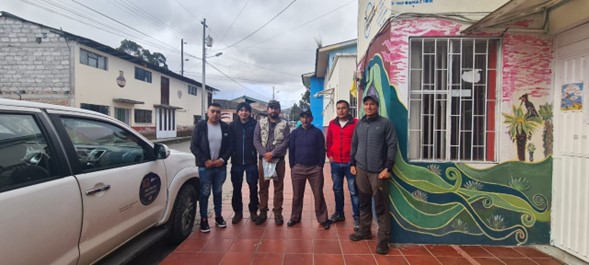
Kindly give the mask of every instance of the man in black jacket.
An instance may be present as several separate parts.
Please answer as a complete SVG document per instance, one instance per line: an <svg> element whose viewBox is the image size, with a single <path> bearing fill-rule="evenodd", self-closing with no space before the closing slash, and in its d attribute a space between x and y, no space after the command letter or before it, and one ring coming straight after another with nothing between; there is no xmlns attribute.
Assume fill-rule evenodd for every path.
<svg viewBox="0 0 589 265"><path fill-rule="evenodd" d="M196 164L199 168L200 188L200 196L199 200L201 219L200 228L201 232L205 233L210 232L210 227L208 223L208 200L210 196L212 186L216 226L222 228L226 227L226 223L223 218L221 213L222 197L222 186L226 178L226 165L232 153L233 144L232 142L231 131L228 125L220 120L221 114L221 106L217 103L211 103L208 108L207 113L208 120L203 120L198 122L193 131L190 148L195 157Z"/></svg>
<svg viewBox="0 0 589 265"><path fill-rule="evenodd" d="M239 223L243 217L243 206L242 195L243 173L245 170L246 176L246 181L249 187L250 195L250 201L248 205L251 221L255 222L257 217L257 212L259 203L258 196L258 189L257 185L258 179L257 153L253 143L254 132L257 121L251 117L251 106L247 103L243 102L238 104L237 109L237 115L239 119L233 121L230 126L233 137L233 141L234 145L233 152L231 159L232 164L231 171L231 180L233 185L232 206L235 214L232 220L233 224Z"/></svg>
<svg viewBox="0 0 589 265"><path fill-rule="evenodd" d="M348 237L353 241L372 239L371 229L372 213L371 201L374 200L378 224L378 243L376 249L377 254L388 254L391 231L391 223L387 209L388 192L385 181L390 178L397 148L397 142L396 131L390 120L378 114L379 102L376 96L368 95L363 98L365 115L357 124L353 133L351 149L351 164L350 171L356 178L360 200L360 211L359 230Z"/></svg>

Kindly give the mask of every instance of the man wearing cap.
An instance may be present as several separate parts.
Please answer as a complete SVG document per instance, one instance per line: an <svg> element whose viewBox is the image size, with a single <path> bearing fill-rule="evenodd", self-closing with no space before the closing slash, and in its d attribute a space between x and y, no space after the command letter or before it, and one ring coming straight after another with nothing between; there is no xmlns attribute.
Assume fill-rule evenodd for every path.
<svg viewBox="0 0 589 265"><path fill-rule="evenodd" d="M315 214L318 222L326 229L330 229L330 222L328 218L327 209L323 191L324 182L323 169L325 161L325 142L322 131L311 124L313 117L310 111L304 111L300 113L301 127L297 128L291 133L289 143L289 164L291 168L291 175L293 190L293 198L292 213L287 225L292 226L300 222L302 213L304 193L306 181L308 181L313 192L315 204L314 203Z"/></svg>
<svg viewBox="0 0 589 265"><path fill-rule="evenodd" d="M232 222L234 224L239 223L243 217L243 206L242 195L243 173L246 172L246 179L249 189L249 201L248 208L250 212L250 219L255 222L257 218L257 213L259 201L258 198L258 178L257 155L253 142L254 132L257 121L251 117L251 107L247 102L242 102L237 105L236 111L238 118L231 123L230 126L232 133L234 146L231 158L232 165L231 170L231 181L233 185L232 206L235 213Z"/></svg>
<svg viewBox="0 0 589 265"><path fill-rule="evenodd" d="M270 180L266 180L263 174L263 164L262 159L272 163L276 163L276 177L271 178L274 186L273 207L274 218L277 225L281 225L285 222L282 215L283 197L283 185L285 170L285 163L284 158L286 154L289 143L289 139L290 129L287 122L279 117L281 109L279 101L271 100L268 104L267 111L268 117L261 118L256 127L254 133L254 145L259 155L259 197L260 201L259 208L260 212L255 224L262 225L267 219Z"/></svg>
<svg viewBox="0 0 589 265"><path fill-rule="evenodd" d="M377 254L386 254L389 250L388 244L391 234L391 223L387 210L388 190L385 183L390 177L396 153L397 144L396 131L390 120L379 115L379 102L377 96L368 95L363 98L365 116L356 125L352 139L351 158L351 173L356 176L356 182L358 187L360 200L360 212L359 229L348 237L353 241L372 239L371 226L373 217L372 212L371 200L374 199L375 207L378 223L378 242L376 248Z"/></svg>

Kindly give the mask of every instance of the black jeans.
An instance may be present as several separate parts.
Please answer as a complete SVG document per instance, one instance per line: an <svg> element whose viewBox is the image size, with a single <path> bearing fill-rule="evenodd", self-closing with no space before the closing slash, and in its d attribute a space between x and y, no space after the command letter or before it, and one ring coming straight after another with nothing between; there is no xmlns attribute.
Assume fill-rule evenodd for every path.
<svg viewBox="0 0 589 265"><path fill-rule="evenodd" d="M233 185L232 206L233 210L237 213L243 213L242 187L243 181L243 173L245 170L246 176L246 181L249 187L250 195L250 201L248 207L250 212L257 212L259 204L258 195L258 169L257 164L243 165L237 165L233 164L231 170L231 180Z"/></svg>

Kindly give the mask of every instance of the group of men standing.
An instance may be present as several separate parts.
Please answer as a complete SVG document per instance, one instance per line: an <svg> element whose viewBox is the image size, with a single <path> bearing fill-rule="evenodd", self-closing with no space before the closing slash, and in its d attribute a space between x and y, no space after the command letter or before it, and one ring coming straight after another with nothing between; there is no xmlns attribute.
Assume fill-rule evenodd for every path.
<svg viewBox="0 0 589 265"><path fill-rule="evenodd" d="M243 219L242 183L244 171L250 192L249 208L251 220L261 226L268 218L270 181L274 187L272 211L276 225L284 225L283 208L283 193L285 173L285 158L288 153L293 191L292 213L286 226L293 226L301 221L305 186L308 181L314 196L314 207L317 220L324 229L329 229L331 224L345 220L343 183L346 178L351 199L355 232L348 237L354 241L372 239L371 226L374 210L378 221L378 243L375 252L386 255L391 233L391 226L386 207L388 198L385 182L390 177L397 147L395 130L390 121L378 115L379 102L376 96L369 95L363 98L365 116L360 120L352 118L348 101L341 100L336 103L337 116L330 122L325 139L321 129L312 126L313 116L309 110L300 113L300 126L291 132L287 122L279 117L281 110L279 101L271 100L267 108L267 116L257 121L253 118L251 106L246 103L239 103L236 110L238 118L229 125L221 121L221 106L216 103L210 104L207 113L207 120L199 121L192 134L191 151L195 156L200 176L200 232L211 232L208 220L208 200L212 190L216 226L222 228L227 227L221 212L222 186L226 178L226 168L228 160L231 156L231 179L233 186L232 207L235 213L232 219L234 225ZM323 190L324 182L323 170L326 155L330 162L335 200L335 211L329 219ZM275 163L275 175L264 176L263 163Z"/></svg>

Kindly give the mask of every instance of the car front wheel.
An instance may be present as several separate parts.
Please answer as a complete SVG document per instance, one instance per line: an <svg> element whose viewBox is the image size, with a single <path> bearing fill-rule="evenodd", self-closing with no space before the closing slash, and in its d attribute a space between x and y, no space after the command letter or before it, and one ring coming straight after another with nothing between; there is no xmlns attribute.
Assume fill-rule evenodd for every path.
<svg viewBox="0 0 589 265"><path fill-rule="evenodd" d="M195 187L192 185L184 185L181 189L175 202L173 212L168 224L169 226L169 232L168 239L171 243L178 244L188 237L192 231L195 220L196 209L197 193Z"/></svg>

